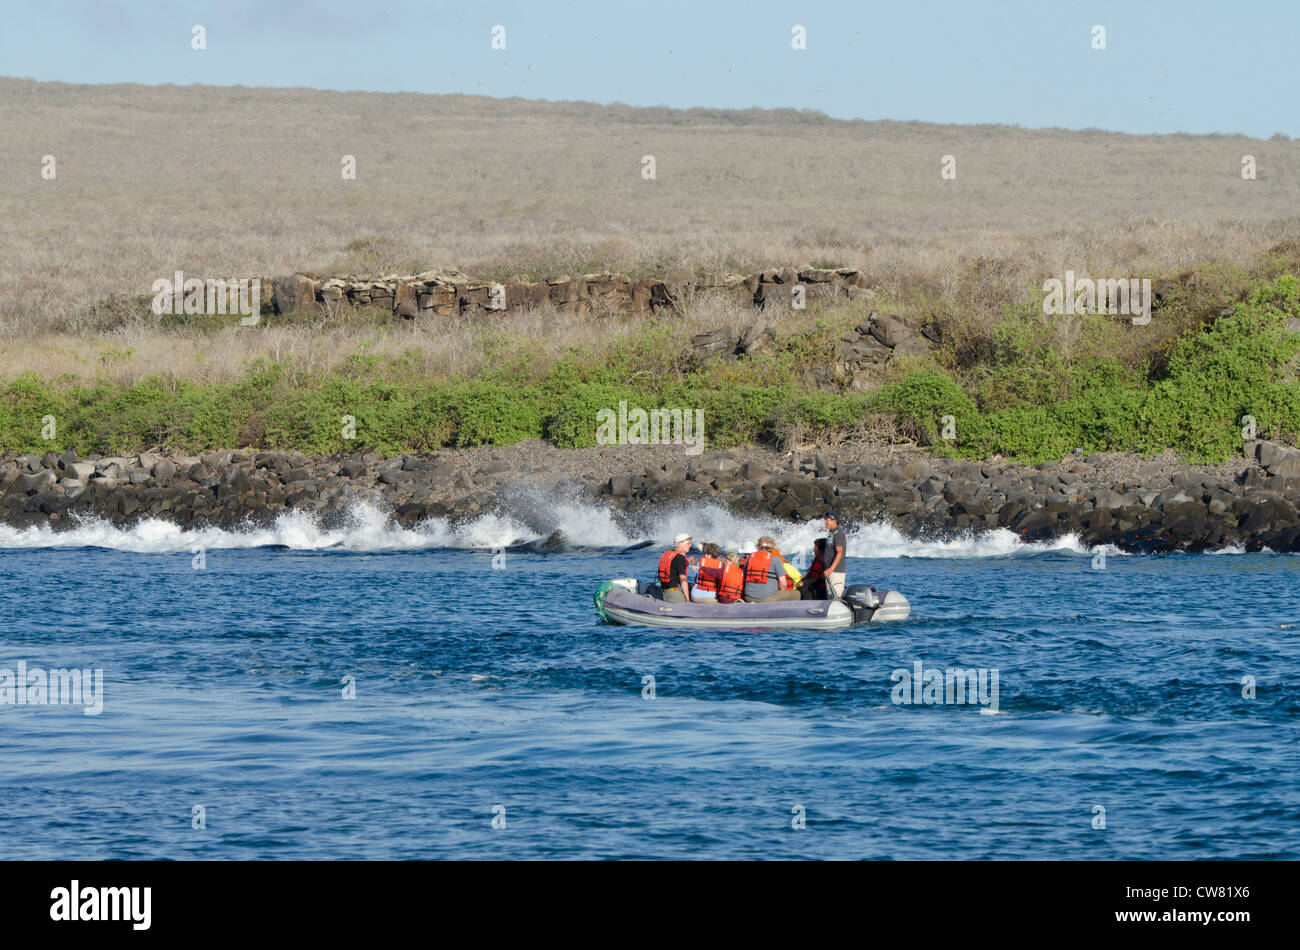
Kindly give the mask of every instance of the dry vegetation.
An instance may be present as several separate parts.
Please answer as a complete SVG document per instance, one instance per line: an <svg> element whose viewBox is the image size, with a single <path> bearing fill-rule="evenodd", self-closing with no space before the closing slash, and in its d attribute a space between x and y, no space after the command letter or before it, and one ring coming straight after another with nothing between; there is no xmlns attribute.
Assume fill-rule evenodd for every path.
<svg viewBox="0 0 1300 950"><path fill-rule="evenodd" d="M529 351L539 369L574 349L588 348L594 343L592 322L600 321L599 347L621 348L644 331L645 319L618 313L579 317L546 309L511 313L486 321L476 316L451 321L393 321L390 314L364 310L351 322L320 320L252 330L236 326L209 333L162 331L144 321L133 320L113 330L92 335L45 332L0 339L0 380L27 371L49 379L68 373L130 386L153 374L164 373L198 382L225 383L241 377L248 363L259 357L290 362L310 376L322 376L347 365L355 356L378 357L380 365L423 377L456 378L472 375L503 357L503 348ZM739 330L754 320L753 309L734 299L717 297L701 301L674 320L674 336L679 338L724 325ZM798 322L790 316L775 325L793 330Z"/></svg>
<svg viewBox="0 0 1300 950"><path fill-rule="evenodd" d="M89 303L115 292L146 292L154 279L182 270L195 277L280 273L416 271L449 265L483 278L604 270L656 275L810 262L859 266L900 306L924 299L975 320L996 313L1045 277L1072 270L1113 276L1169 274L1210 259L1244 263L1265 248L1300 236L1300 142L1221 136L1131 136L1097 132L832 120L817 113L646 109L464 97L202 87L84 86L0 79L0 199L0 380L26 371L131 380L159 370L212 381L234 377L247 359L264 354L325 370L364 344L434 373L467 373L491 358L492 333L475 324L390 328L364 322L199 334L166 333L139 321L108 331L65 332ZM511 317L496 327L556 352L597 337L591 321L541 313ZM691 308L685 329L741 319L717 301ZM637 330L626 320L601 318L598 336L614 340ZM1240 178L1242 155L1256 156L1259 180ZM956 156L958 180L940 180L940 159ZM41 180L41 157L56 156L58 180ZM340 159L356 155L358 180L341 179ZM655 156L658 180L642 180L641 157Z"/></svg>

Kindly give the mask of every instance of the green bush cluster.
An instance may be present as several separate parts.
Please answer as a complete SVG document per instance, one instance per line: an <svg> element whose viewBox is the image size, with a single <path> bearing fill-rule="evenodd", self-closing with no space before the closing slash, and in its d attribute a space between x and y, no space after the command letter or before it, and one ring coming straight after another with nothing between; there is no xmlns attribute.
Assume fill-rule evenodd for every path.
<svg viewBox="0 0 1300 950"><path fill-rule="evenodd" d="M1220 461L1240 448L1244 416L1252 417L1260 437L1294 439L1300 432L1300 335L1286 331L1287 320L1300 316L1300 280L1286 274L1257 284L1228 315L1201 320L1143 368L1105 354L1104 340L1115 328L1104 318L1086 320L1067 354L1054 340L1052 325L1023 306L1009 309L1004 322L990 333L990 357L967 370L944 368L924 359L893 369L896 379L870 396L821 392L805 382L805 370L821 364L843 326L819 320L769 353L741 360L699 361L674 344L669 323L657 323L612 354L592 348L538 369L530 353L488 328L483 342L496 353L490 370L473 379L429 381L405 355L387 365L364 348L324 379L300 371L290 362L254 361L235 384L203 384L156 375L129 387L25 375L0 386L0 451L42 452L70 447L81 453L123 454L162 444L193 452L223 447L272 448L326 454L371 444L388 453L506 444L537 437L568 449L596 444L597 412L619 407L703 410L707 443L716 447L779 442L793 430L834 438L869 419L890 418L900 433L943 454L980 458L995 454L1030 462L1059 458L1073 451L1174 450L1195 461ZM355 419L355 442L343 439L345 415ZM946 438L944 418L951 416L954 438ZM56 426L55 439L46 439L49 416Z"/></svg>
<svg viewBox="0 0 1300 950"><path fill-rule="evenodd" d="M386 452L427 451L449 446L507 445L527 438L543 438L562 448L596 445L597 413L626 401L631 408L703 409L708 445L734 445L777 438L785 425L802 424L818 429L850 425L863 413L863 399L803 392L788 384L776 387L675 384L656 389L605 381L605 373L581 371L569 377L559 368L535 383L512 383L487 379L445 382L353 378L345 372L322 379L307 378L283 363L255 362L235 384L200 384L156 375L129 387L70 386L25 375L0 388L0 451L37 452L73 447L78 453L124 454L163 444L193 452L233 446L329 454L367 444ZM345 415L355 419L355 442L343 439ZM43 419L54 417L55 439L44 439Z"/></svg>
<svg viewBox="0 0 1300 950"><path fill-rule="evenodd" d="M1153 379L1123 366L1118 360L1084 354L1071 362L1011 324L996 335L1003 349L998 361L968 385L974 398L950 375L934 367L922 367L877 393L869 408L892 415L903 431L944 453L977 458L998 454L1030 462L1060 458L1073 450L1157 452L1172 448L1191 461L1219 462L1240 449L1245 417L1252 417L1260 437L1294 439L1300 432L1300 388L1295 379L1295 365L1300 354L1300 334L1286 332L1286 319L1300 316L1300 281L1288 274L1258 288L1233 312L1173 341L1162 372ZM945 415L955 416L956 438L943 441L938 422Z"/></svg>

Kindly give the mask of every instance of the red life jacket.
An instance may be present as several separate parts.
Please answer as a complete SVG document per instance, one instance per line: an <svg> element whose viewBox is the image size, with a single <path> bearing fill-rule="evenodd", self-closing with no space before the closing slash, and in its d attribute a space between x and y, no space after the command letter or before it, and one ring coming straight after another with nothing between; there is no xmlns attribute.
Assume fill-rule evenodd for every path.
<svg viewBox="0 0 1300 950"><path fill-rule="evenodd" d="M767 551L758 551L748 556L744 566L744 582L761 585L767 583L773 554Z"/></svg>
<svg viewBox="0 0 1300 950"><path fill-rule="evenodd" d="M658 563L658 580L662 588L667 588L673 585L673 579L669 572L673 559L681 555L674 549L666 552L661 555Z"/></svg>
<svg viewBox="0 0 1300 950"><path fill-rule="evenodd" d="M722 569L721 581L717 596L717 600L722 603L728 603L740 600L743 593L744 571L738 566L726 560Z"/></svg>
<svg viewBox="0 0 1300 950"><path fill-rule="evenodd" d="M825 564L821 558L817 557L813 561L807 572L804 576L806 581L811 582L821 580L825 575Z"/></svg>
<svg viewBox="0 0 1300 950"><path fill-rule="evenodd" d="M700 559L697 580L695 589L702 591L719 591L723 575L725 562L723 559L705 556Z"/></svg>

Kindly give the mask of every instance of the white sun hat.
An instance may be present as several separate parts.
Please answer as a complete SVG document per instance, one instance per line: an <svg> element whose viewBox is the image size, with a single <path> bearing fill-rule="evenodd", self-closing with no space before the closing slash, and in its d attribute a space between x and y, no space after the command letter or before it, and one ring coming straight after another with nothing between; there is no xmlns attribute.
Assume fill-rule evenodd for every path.
<svg viewBox="0 0 1300 950"><path fill-rule="evenodd" d="M689 542L693 540L692 535L683 533L677 535L674 542L674 545L680 544L684 542Z"/></svg>

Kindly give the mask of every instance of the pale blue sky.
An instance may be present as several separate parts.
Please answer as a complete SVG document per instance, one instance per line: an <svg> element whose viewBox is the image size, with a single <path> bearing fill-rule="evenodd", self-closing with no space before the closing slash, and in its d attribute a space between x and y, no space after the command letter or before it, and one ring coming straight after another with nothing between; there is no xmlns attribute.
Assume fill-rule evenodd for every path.
<svg viewBox="0 0 1300 950"><path fill-rule="evenodd" d="M813 108L837 117L1099 128L1128 132L1237 132L1264 137L1280 131L1300 138L1300 1L1172 0L923 0L880 2L721 2L666 0L425 2L366 0L3 0L0 74L72 82L206 83L475 94L671 106ZM207 50L191 50L191 26L207 27ZM1091 30L1098 23L1107 29L1107 50L1092 50ZM791 50L791 27L807 27L807 50ZM491 29L506 26L506 51L490 49Z"/></svg>

